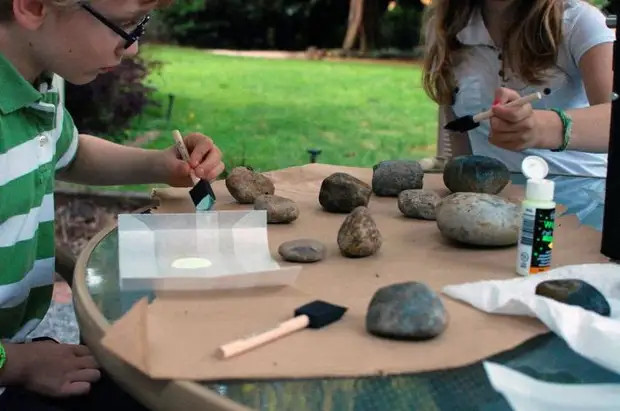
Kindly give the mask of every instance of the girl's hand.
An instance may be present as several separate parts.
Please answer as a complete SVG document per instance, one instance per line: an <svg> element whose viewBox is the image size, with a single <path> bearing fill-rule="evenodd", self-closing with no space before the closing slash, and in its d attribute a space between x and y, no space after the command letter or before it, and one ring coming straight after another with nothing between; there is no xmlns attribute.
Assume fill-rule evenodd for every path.
<svg viewBox="0 0 620 411"><path fill-rule="evenodd" d="M194 173L196 177L209 181L213 181L223 172L225 167L222 161L222 153L209 137L199 133L192 133L183 138L188 151L190 155L190 164L184 161L175 146L170 147L163 152L164 156L164 163L168 174L167 183L172 186L183 187L189 187L193 185L191 178L191 173Z"/></svg>

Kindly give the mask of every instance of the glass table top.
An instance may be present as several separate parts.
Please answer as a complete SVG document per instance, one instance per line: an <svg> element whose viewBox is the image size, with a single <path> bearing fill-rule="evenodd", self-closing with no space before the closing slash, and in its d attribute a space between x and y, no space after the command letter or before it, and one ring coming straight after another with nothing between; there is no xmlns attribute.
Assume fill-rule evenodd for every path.
<svg viewBox="0 0 620 411"><path fill-rule="evenodd" d="M433 410L510 410L509 404L490 386L481 361L468 366L446 370L391 376L294 380L215 382L203 382L206 386L219 394L253 409L268 410L324 411L329 410L412 410L416 409ZM620 375L610 372L573 352L564 342L551 333L534 338L513 349L487 359L545 381L567 383L620 383ZM86 280L90 294L99 309L110 322L118 319L138 300L147 294L143 292L121 292L119 286L118 261L118 233L114 230L100 242L92 253L87 265ZM596 178L553 176L556 186L556 202L566 207L565 213L577 215L581 222L600 230L602 226L605 180ZM512 184L523 184L525 180L522 175L513 175Z"/></svg>

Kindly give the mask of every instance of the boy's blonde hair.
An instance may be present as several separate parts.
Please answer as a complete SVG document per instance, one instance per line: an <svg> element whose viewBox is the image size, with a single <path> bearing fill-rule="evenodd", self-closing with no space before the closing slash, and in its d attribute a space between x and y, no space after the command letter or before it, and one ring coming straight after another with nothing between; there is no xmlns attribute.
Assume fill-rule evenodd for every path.
<svg viewBox="0 0 620 411"><path fill-rule="evenodd" d="M507 29L507 35L502 45L504 60L507 66L525 81L534 85L541 84L545 77L546 71L555 65L563 34L562 23L564 8L564 0L518 0L513 22ZM440 105L451 105L456 84L453 73L453 67L457 64L463 45L457 40L457 34L467 25L472 14L481 4L481 0L434 0L428 9L424 19L424 33L426 48L423 70L423 86L429 97Z"/></svg>

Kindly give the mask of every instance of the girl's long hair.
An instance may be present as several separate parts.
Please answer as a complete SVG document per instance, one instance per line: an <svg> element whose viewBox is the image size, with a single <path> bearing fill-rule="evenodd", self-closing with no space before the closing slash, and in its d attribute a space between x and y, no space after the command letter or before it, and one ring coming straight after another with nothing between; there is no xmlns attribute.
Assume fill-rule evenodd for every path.
<svg viewBox="0 0 620 411"><path fill-rule="evenodd" d="M507 28L503 47L503 58L506 65L523 80L534 85L542 83L548 70L555 65L563 34L562 23L564 4L563 0L539 0L525 1L517 0L513 22ZM451 104L456 84L453 73L453 68L458 62L464 46L457 40L457 35L468 23L474 11L482 6L482 0L434 0L425 12L423 36L426 46L423 70L423 86L429 97L439 104Z"/></svg>

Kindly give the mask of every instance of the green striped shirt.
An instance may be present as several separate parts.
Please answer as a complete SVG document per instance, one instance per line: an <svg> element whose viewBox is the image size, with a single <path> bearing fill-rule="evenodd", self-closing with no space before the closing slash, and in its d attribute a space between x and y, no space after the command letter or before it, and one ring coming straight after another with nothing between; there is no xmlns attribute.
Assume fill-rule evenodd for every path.
<svg viewBox="0 0 620 411"><path fill-rule="evenodd" d="M54 276L54 183L55 171L69 164L75 155L78 142L78 135L72 119L61 103L58 90L51 88L51 81L45 81L36 89L22 77L5 57L0 54L0 338L18 342L26 340L29 333L36 328L48 309L51 301Z"/></svg>

